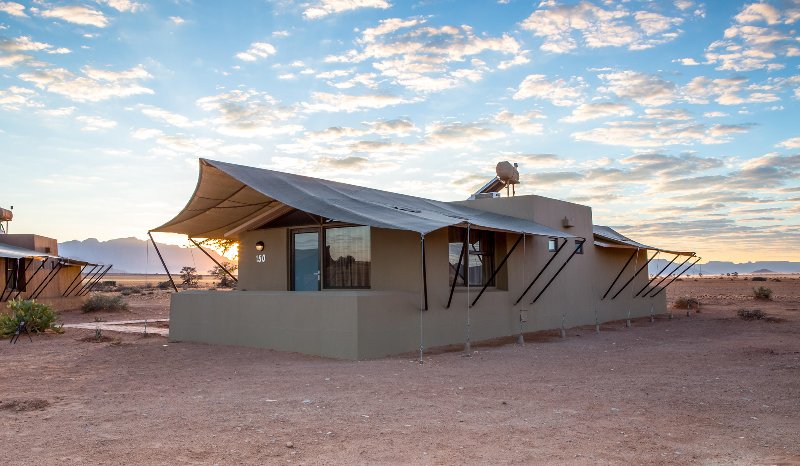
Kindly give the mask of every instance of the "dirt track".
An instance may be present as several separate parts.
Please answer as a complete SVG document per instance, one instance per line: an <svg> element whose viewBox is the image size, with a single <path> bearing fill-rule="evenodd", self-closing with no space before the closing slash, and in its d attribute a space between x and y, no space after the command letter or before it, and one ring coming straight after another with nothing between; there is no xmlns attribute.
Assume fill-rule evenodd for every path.
<svg viewBox="0 0 800 466"><path fill-rule="evenodd" d="M628 330L619 323L605 325L599 336L590 329L571 329L566 340L543 334L523 346L478 347L470 359L453 352L428 356L422 366L408 358L346 362L261 350L168 342L163 338L116 334L122 340L98 343L77 340L93 332L69 330L63 335L38 336L13 346L0 341L0 442L10 464L131 463L147 464L384 463L800 463L800 280L761 283L705 279L678 282L672 295L698 296L705 306L690 317L676 310L676 319L639 320ZM736 309L758 307L785 322L743 321L734 316ZM764 284L776 290L775 302L755 303L748 296L753 285ZM156 299L153 318L164 310Z"/></svg>

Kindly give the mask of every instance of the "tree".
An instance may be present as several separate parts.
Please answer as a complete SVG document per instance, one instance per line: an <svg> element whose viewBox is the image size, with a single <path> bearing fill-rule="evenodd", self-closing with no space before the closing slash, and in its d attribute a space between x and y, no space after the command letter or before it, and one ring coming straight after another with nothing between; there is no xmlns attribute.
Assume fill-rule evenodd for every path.
<svg viewBox="0 0 800 466"><path fill-rule="evenodd" d="M198 244L205 245L209 246L217 251L222 255L226 254L232 250L236 251L236 256L235 254L234 259L238 259L238 252L239 242L235 240L231 239L205 239Z"/></svg>
<svg viewBox="0 0 800 466"><path fill-rule="evenodd" d="M180 272L180 279L181 277L183 287L186 288L197 287L199 277L195 267L184 266Z"/></svg>
<svg viewBox="0 0 800 466"><path fill-rule="evenodd" d="M235 285L235 281L229 276L225 269L232 273L238 269L238 265L228 262L224 262L220 265L216 265L207 272L218 280L217 285L222 288L231 288Z"/></svg>

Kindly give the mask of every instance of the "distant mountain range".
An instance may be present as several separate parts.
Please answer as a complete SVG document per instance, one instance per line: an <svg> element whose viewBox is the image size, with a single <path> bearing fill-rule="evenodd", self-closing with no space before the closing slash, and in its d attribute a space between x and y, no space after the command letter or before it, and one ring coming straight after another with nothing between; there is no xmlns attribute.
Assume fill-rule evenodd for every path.
<svg viewBox="0 0 800 466"><path fill-rule="evenodd" d="M695 265L685 274L696 275L701 272L704 275L714 275L730 273L746 274L759 273L800 273L800 263L787 261L763 261L739 263L720 261L710 261L709 263ZM670 261L663 259L657 259L650 262L648 268L649 272L652 276L663 269ZM681 263L684 259L680 258L663 273L671 272L677 264Z"/></svg>
<svg viewBox="0 0 800 466"><path fill-rule="evenodd" d="M92 238L81 241L76 240L59 243L59 255L95 263L113 264L112 273L165 273L153 246L147 241L131 237L102 241ZM158 243L158 247L170 271L177 272L184 266L195 267L200 274L206 274L215 264L198 249ZM228 261L211 250L205 248L218 262Z"/></svg>

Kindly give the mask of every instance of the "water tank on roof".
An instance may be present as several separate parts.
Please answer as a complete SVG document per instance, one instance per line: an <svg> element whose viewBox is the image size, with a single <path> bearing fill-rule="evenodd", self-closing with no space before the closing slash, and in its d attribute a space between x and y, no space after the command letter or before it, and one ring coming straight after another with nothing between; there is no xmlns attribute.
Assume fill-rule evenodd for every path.
<svg viewBox="0 0 800 466"><path fill-rule="evenodd" d="M0 221L11 221L13 218L13 212L10 210L2 208L0 208Z"/></svg>

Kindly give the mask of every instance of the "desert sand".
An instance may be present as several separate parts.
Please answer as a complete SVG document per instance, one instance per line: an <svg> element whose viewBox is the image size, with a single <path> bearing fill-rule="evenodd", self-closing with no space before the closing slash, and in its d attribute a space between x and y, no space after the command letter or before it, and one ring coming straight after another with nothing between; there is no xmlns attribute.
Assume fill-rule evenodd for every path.
<svg viewBox="0 0 800 466"><path fill-rule="evenodd" d="M33 336L33 344L23 337L16 346L0 341L0 438L7 464L305 464L602 463L689 463L800 464L800 278L755 283L743 278L687 278L670 287L669 301L685 295L701 300L700 312L675 310L674 318L638 319L627 329L622 322L606 323L599 334L592 328L570 328L564 340L555 331L529 335L523 347L507 341L475 346L470 358L458 352L437 351L427 354L422 365L410 355L360 362L340 361L265 350L169 342L163 337L104 332L102 342L93 341L91 330L67 329L65 333ZM168 316L167 292L130 296L131 311L97 317L106 320L156 319ZM744 321L735 314L738 309L762 309L772 319ZM774 290L773 301L754 301L752 286L766 285ZM65 322L91 322L94 316L75 311L62 314Z"/></svg>

